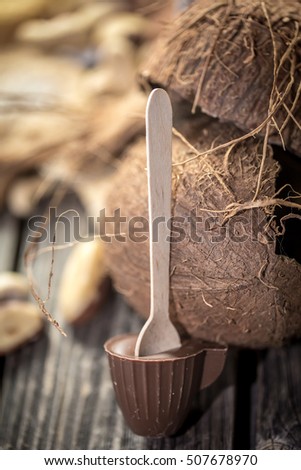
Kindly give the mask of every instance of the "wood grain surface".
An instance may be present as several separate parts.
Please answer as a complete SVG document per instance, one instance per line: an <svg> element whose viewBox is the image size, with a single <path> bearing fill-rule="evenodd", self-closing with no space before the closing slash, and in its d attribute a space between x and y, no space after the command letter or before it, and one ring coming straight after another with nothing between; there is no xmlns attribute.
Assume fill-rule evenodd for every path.
<svg viewBox="0 0 301 470"><path fill-rule="evenodd" d="M270 350L260 354L258 364L257 381L253 390L253 397L252 406L254 417L254 440L253 445L258 449L301 449L301 346L299 342L293 345L279 349Z"/></svg>
<svg viewBox="0 0 301 470"><path fill-rule="evenodd" d="M300 423L301 405L300 343L286 348L259 353L230 350L224 371L214 384L200 393L194 404L194 409L180 433L172 438L147 439L134 435L126 426L114 398L107 360L103 350L104 341L113 335L125 332L138 332L143 322L124 302L121 297L113 293L104 308L86 325L74 328L63 325L68 335L66 339L47 323L44 332L33 342L1 360L1 416L0 449L212 449L257 448L261 449L278 448L301 449ZM0 219L0 270L15 269L22 270L22 253L26 236L26 226L20 232L20 224L8 216ZM56 252L52 293L49 308L57 319L62 320L55 304L60 275L67 255L67 249ZM36 262L34 273L42 294L48 281L49 258L41 255ZM252 374L248 371L251 366L254 370Z"/></svg>

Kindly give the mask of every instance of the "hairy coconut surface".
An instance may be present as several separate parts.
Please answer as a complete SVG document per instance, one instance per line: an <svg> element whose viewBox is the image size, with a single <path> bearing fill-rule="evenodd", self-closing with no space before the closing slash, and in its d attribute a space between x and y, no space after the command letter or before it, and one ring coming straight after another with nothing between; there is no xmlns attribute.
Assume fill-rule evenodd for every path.
<svg viewBox="0 0 301 470"><path fill-rule="evenodd" d="M223 121L230 121L243 130L255 130L265 134L264 123L269 116L269 141L286 147L301 156L301 6L299 0L238 0L234 1L208 0L196 0L177 20L173 21L160 39L142 73L149 82L160 85L191 102L193 112L199 107L206 113Z"/></svg>
<svg viewBox="0 0 301 470"><path fill-rule="evenodd" d="M301 266L296 260L276 254L276 228L272 229L274 208L280 201L275 189L275 180L280 167L272 156L272 149L267 146L265 162L262 169L262 140L252 138L203 156L196 156L190 143L201 152L238 137L241 133L231 125L220 125L217 121L202 117L192 122L185 122L190 144L178 138L174 138L173 159L173 216L182 218L174 220L174 229L171 246L170 287L170 315L182 332L198 338L230 344L257 348L279 345L288 339L301 334L301 299L300 294ZM116 288L136 310L147 316L149 312L149 241L141 241L146 229L141 218L136 220L135 225L142 232L134 234L132 217L148 217L145 139L140 139L129 151L114 179L107 203L111 212L119 208L121 215L127 217L127 223L122 223L120 229L123 240L119 241L114 238L106 247L108 263ZM260 188L258 193L258 176L261 172ZM115 232L120 230L115 225Z"/></svg>

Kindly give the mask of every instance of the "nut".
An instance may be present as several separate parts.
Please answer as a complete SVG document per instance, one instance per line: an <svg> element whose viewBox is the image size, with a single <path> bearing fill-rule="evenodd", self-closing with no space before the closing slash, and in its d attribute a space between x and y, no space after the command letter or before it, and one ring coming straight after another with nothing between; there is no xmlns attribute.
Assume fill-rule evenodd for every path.
<svg viewBox="0 0 301 470"><path fill-rule="evenodd" d="M10 301L0 305L0 355L5 355L16 349L31 339L35 337L37 333L41 331L43 326L43 320L40 314L39 308L29 302L14 301Z"/></svg>
<svg viewBox="0 0 301 470"><path fill-rule="evenodd" d="M87 36L90 31L95 25L100 23L116 10L118 6L115 2L105 4L95 3L84 5L77 10L66 13L67 14L58 15L50 19L33 19L22 24L18 28L16 32L17 39L23 42L33 44L61 44L69 40L75 40Z"/></svg>
<svg viewBox="0 0 301 470"><path fill-rule="evenodd" d="M47 0L23 0L11 1L7 0L5 1L1 0L0 17L0 25L6 25L4 24L10 25L15 24L21 21L36 15L42 12L45 7Z"/></svg>
<svg viewBox="0 0 301 470"><path fill-rule="evenodd" d="M98 26L95 31L93 37L93 41L97 44L101 44L104 39L111 39L115 37L131 38L136 39L142 39L146 40L154 37L152 24L145 18L135 13L128 13L122 12L111 16L105 23Z"/></svg>
<svg viewBox="0 0 301 470"><path fill-rule="evenodd" d="M7 194L7 205L9 210L15 217L20 218L26 218L30 216L33 212L39 199L39 190L42 185L41 178L37 175L32 176L21 176L16 179L12 184Z"/></svg>
<svg viewBox="0 0 301 470"><path fill-rule="evenodd" d="M79 244L74 247L67 261L61 278L58 301L58 306L65 320L71 324L80 324L92 316L100 307L104 302L109 291L110 282L106 270L104 263L104 249L103 244L99 238L93 241Z"/></svg>
<svg viewBox="0 0 301 470"><path fill-rule="evenodd" d="M8 301L13 300L19 300L23 301L27 300L30 292L29 284L26 276L20 273L7 271L0 273L0 300L1 304Z"/></svg>

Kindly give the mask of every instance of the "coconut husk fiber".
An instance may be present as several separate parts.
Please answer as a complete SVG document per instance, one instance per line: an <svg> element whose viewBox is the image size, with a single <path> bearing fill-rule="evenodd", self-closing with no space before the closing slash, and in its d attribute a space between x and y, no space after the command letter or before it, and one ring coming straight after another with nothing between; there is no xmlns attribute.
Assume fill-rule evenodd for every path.
<svg viewBox="0 0 301 470"><path fill-rule="evenodd" d="M278 346L290 338L301 335L301 299L300 295L301 265L294 259L276 253L277 237L282 226L280 221L275 221L275 207L282 204L294 207L294 199L281 201L275 185L280 166L273 158L272 148L267 146L264 151L261 139L245 139L235 145L220 145L241 136L241 132L229 124L220 125L218 121L202 116L194 120L185 121L186 140L174 136L173 149L173 181L172 212L174 217L184 217L186 222L182 226L185 232L185 238L175 243L180 234L174 232L171 246L170 287L170 316L183 334L206 340L255 348ZM128 223L121 226L121 232L125 237L125 242L118 241L113 237L112 242L106 244L107 261L116 288L136 310L146 317L149 313L149 241L136 242L129 238L130 229ZM129 219L135 216L147 217L147 188L145 139L141 138L129 150L113 180L107 199L107 207L109 215L117 208ZM206 154L209 148L221 146L219 150ZM202 240L192 237L193 227ZM262 153L266 154L263 167ZM106 233L111 233L111 224ZM260 174L259 192L258 179Z"/></svg>
<svg viewBox="0 0 301 470"><path fill-rule="evenodd" d="M192 113L201 110L208 115L231 122L244 131L253 130L261 134L268 133L270 143L278 144L301 156L301 8L299 0L238 0L234 1L206 0L196 0L185 12L172 22L159 40L142 72L143 77L152 84L160 85L172 93L190 101ZM271 119L267 130L264 128L269 116Z"/></svg>

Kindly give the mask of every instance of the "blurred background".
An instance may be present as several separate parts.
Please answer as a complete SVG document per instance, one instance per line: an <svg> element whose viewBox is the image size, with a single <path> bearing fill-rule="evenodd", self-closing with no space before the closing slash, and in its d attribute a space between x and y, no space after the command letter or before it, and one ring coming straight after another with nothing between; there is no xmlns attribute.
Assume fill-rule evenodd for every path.
<svg viewBox="0 0 301 470"><path fill-rule="evenodd" d="M57 194L58 188L75 193L86 212L94 214L100 207L97 192L101 195L100 180L115 166L114 159L119 157L127 143L144 130L144 112L146 95L138 89L137 70L150 51L150 45L164 25L186 2L125 0L0 0L0 187L0 207L20 218L25 218L33 214L40 200Z"/></svg>
<svg viewBox="0 0 301 470"><path fill-rule="evenodd" d="M85 230L87 216L97 217L104 206L104 191L127 145L144 132L144 119L147 91L142 88L137 77L140 66L150 52L151 45L160 31L181 5L172 1L104 0L0 0L0 357L0 448L8 449L85 448L120 448L126 432L110 391L111 381L102 346L105 340L115 332L138 330L142 323L118 296L111 295L110 282L105 272L102 247L96 243L79 243L74 247L55 251L55 256L47 249L55 239L56 247L66 242L66 225L44 226L53 233L43 243L28 244L28 223L32 216L48 216L50 206L55 208L74 224L72 209L81 219L81 230ZM44 317L51 314L69 336L65 339ZM29 245L32 250L26 273L25 254ZM82 424L85 430L84 435L80 432Z"/></svg>
<svg viewBox="0 0 301 470"><path fill-rule="evenodd" d="M148 90L140 81L138 70L151 52L152 45L161 30L190 0L0 0L0 356L0 449L199 449L300 448L300 375L296 366L300 361L300 345L259 353L252 351L231 351L223 374L213 387L203 392L184 434L168 439L149 440L133 435L125 425L114 399L108 365L102 347L105 340L116 334L139 331L143 322L117 294L113 294L104 268L102 247L94 243L80 243L68 249L56 250L55 257L49 248L54 236L38 245L44 252L33 251L29 263L32 272L25 274L24 255L27 246L28 222L32 216L47 215L49 207L55 207L73 222L69 211L75 209L84 225L88 216L97 217L104 206L106 189L126 147L137 137L144 134L144 116ZM40 314L45 306L69 336L65 338ZM55 238L56 246L64 243L66 235L63 224L57 224ZM30 293L29 278L33 281L38 297L34 300ZM88 232L90 227L80 227Z"/></svg>

